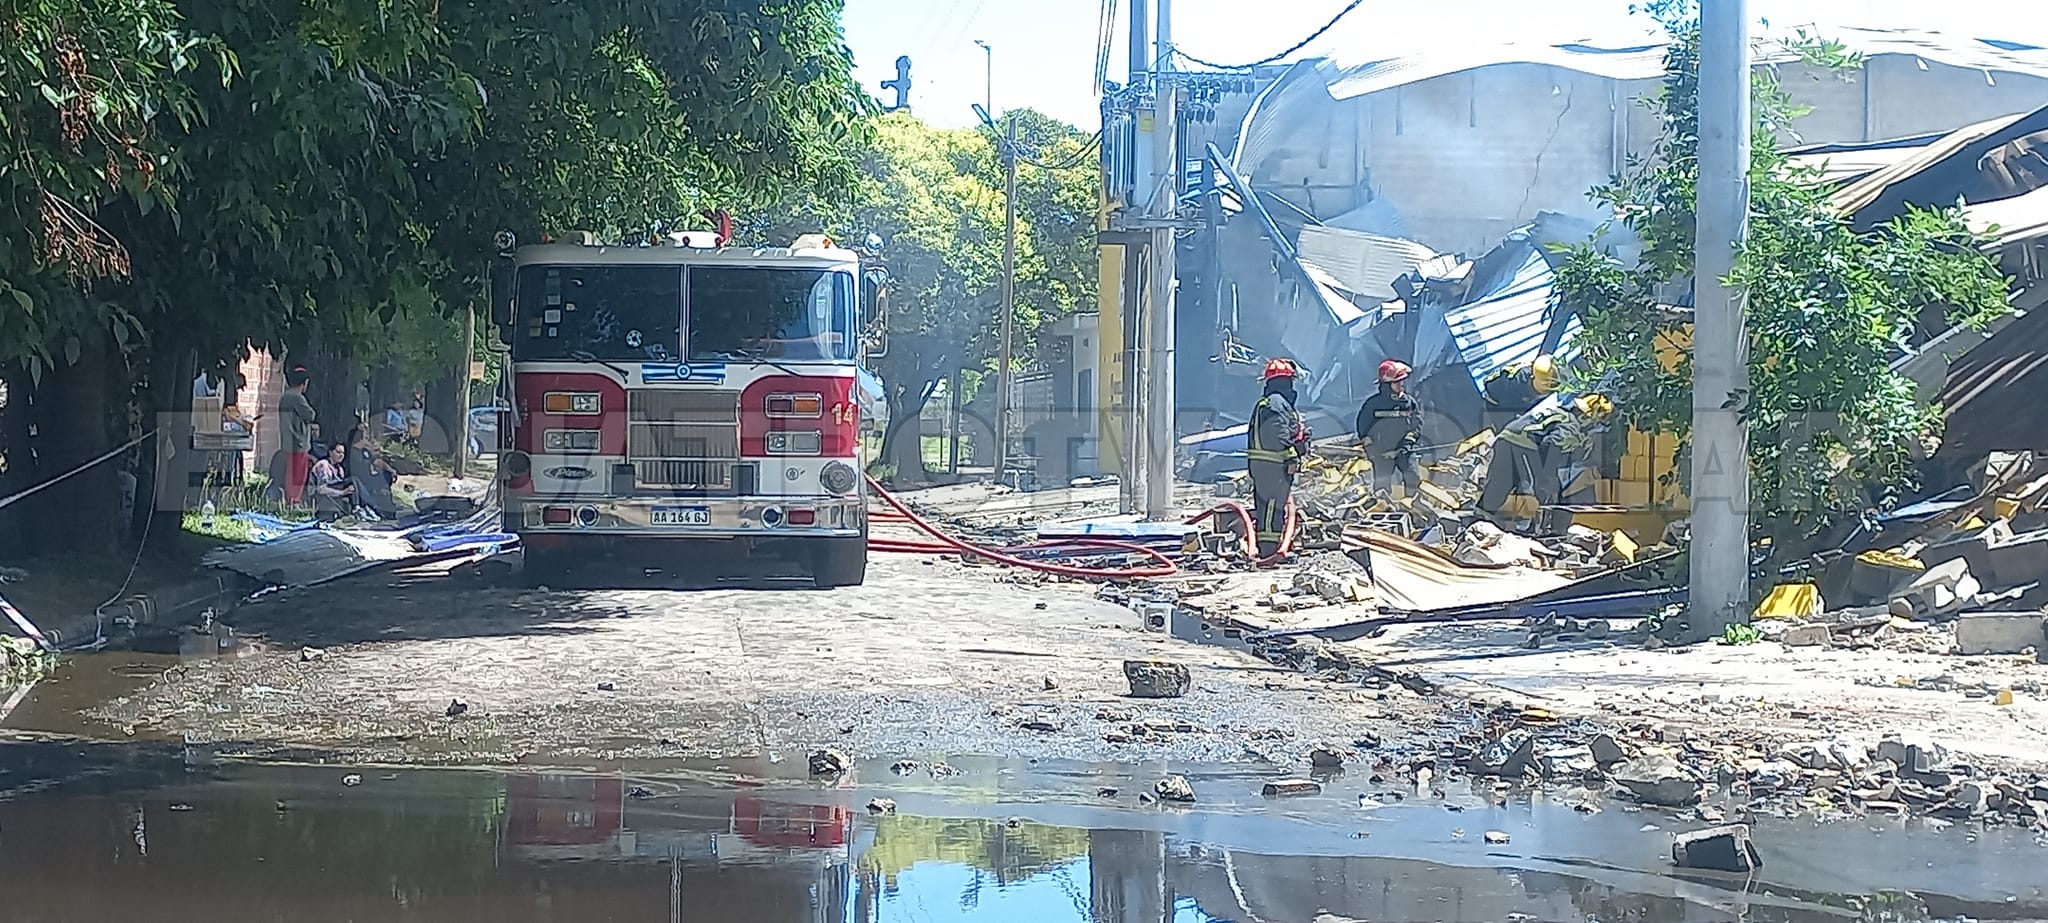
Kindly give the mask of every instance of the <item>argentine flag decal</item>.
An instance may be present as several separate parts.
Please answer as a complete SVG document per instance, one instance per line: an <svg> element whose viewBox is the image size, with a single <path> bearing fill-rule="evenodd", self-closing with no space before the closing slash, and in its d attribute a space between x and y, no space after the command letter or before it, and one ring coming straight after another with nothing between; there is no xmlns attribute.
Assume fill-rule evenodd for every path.
<svg viewBox="0 0 2048 923"><path fill-rule="evenodd" d="M693 382L722 383L726 375L726 366L721 363L642 363L641 375L643 382Z"/></svg>

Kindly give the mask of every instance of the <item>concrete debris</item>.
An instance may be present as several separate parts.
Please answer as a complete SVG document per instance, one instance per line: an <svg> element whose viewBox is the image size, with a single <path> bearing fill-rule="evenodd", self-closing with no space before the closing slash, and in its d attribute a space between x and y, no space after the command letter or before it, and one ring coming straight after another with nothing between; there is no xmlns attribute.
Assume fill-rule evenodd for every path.
<svg viewBox="0 0 2048 923"><path fill-rule="evenodd" d="M1605 767L1628 759L1628 753L1612 735L1603 733L1595 736L1588 743L1588 749L1598 765Z"/></svg>
<svg viewBox="0 0 2048 923"><path fill-rule="evenodd" d="M1364 567L1348 555L1338 552L1320 552L1306 559L1293 577L1293 587L1331 604L1370 602L1375 598L1371 581Z"/></svg>
<svg viewBox="0 0 2048 923"><path fill-rule="evenodd" d="M1325 745L1319 745L1312 749L1309 755L1311 765L1319 769L1341 769L1348 760L1347 754L1331 746Z"/></svg>
<svg viewBox="0 0 2048 923"><path fill-rule="evenodd" d="M1322 790L1321 784L1310 780L1291 779L1265 783L1262 790L1263 797L1288 797L1320 794Z"/></svg>
<svg viewBox="0 0 2048 923"><path fill-rule="evenodd" d="M1764 862L1752 839L1750 829L1747 824L1730 824L1674 836L1672 851L1673 863L1682 868L1719 871L1743 874L1760 870Z"/></svg>
<svg viewBox="0 0 2048 923"><path fill-rule="evenodd" d="M1618 765L1612 773L1612 779L1637 801L1649 805L1673 807L1688 806L1700 800L1701 785L1678 760L1667 754L1650 754Z"/></svg>
<svg viewBox="0 0 2048 923"><path fill-rule="evenodd" d="M906 759L898 761L891 766L891 773L900 776L912 774L923 770L922 764L915 760Z"/></svg>
<svg viewBox="0 0 2048 923"><path fill-rule="evenodd" d="M1475 775L1514 777L1522 775L1530 766L1534 755L1535 735L1526 729L1517 728L1505 732L1485 745L1470 759L1469 768Z"/></svg>
<svg viewBox="0 0 2048 923"><path fill-rule="evenodd" d="M2038 609L2030 611L2012 612L1993 611L1964 613L1956 622L1956 653L1965 656L1977 656L1991 654L2017 654L2031 650L2037 652L2048 650L2048 615Z"/></svg>
<svg viewBox="0 0 2048 923"><path fill-rule="evenodd" d="M1510 836L1506 832L1498 831L1487 831L1484 835L1485 842L1490 845L1506 845L1510 843Z"/></svg>
<svg viewBox="0 0 2048 923"><path fill-rule="evenodd" d="M1947 765L1949 757L1947 750L1924 735L1906 734L1888 737L1880 741L1875 751L1875 759L1891 762L1900 772L1920 774L1935 772Z"/></svg>
<svg viewBox="0 0 2048 923"><path fill-rule="evenodd" d="M1510 534L1489 522L1481 521L1474 523L1464 531L1451 555L1461 563L1483 566L1499 567L1517 565L1543 567L1550 556L1548 548L1533 540Z"/></svg>
<svg viewBox="0 0 2048 923"><path fill-rule="evenodd" d="M303 647L300 651L300 662L305 663L325 661L326 657L326 650L314 647Z"/></svg>
<svg viewBox="0 0 2048 923"><path fill-rule="evenodd" d="M1974 601L1983 588L1979 580L1971 574L1967 560L1958 558L1930 568L1909 582L1892 597L1894 602L1902 600L1911 608L1914 618L1925 619L1953 614Z"/></svg>
<svg viewBox="0 0 2048 923"><path fill-rule="evenodd" d="M1155 784L1154 792L1161 801L1180 803L1193 803L1196 799L1195 793L1188 779L1180 775L1169 775Z"/></svg>
<svg viewBox="0 0 2048 923"><path fill-rule="evenodd" d="M830 748L813 751L807 757L809 771L812 776L838 775L847 771L853 766L850 758L843 752Z"/></svg>
<svg viewBox="0 0 2048 923"><path fill-rule="evenodd" d="M1191 680L1189 670L1182 664L1166 661L1125 661L1123 665L1124 674L1128 682L1131 696L1137 698L1178 698L1187 694Z"/></svg>
<svg viewBox="0 0 2048 923"><path fill-rule="evenodd" d="M897 804L893 799L883 798L874 798L867 805L867 810L874 815L896 814Z"/></svg>

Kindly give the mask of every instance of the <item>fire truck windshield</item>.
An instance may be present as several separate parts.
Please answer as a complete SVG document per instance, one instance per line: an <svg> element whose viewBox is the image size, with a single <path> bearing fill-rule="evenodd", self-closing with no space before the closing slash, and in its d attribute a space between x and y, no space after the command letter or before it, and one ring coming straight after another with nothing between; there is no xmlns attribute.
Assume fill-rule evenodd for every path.
<svg viewBox="0 0 2048 923"><path fill-rule="evenodd" d="M683 274L678 266L582 265L531 265L520 268L517 283L518 317L512 340L515 361L586 359L636 361L675 361L680 350Z"/></svg>
<svg viewBox="0 0 2048 923"><path fill-rule="evenodd" d="M746 360L753 358L789 361L850 361L855 357L855 280L851 271L773 267L695 266L690 269L688 287L687 358L693 361Z"/></svg>

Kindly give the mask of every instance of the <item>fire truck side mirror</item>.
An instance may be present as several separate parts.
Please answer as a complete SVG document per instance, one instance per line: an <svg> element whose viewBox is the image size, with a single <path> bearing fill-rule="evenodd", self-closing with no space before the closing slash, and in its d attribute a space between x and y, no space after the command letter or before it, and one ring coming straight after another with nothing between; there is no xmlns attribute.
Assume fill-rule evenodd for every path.
<svg viewBox="0 0 2048 923"><path fill-rule="evenodd" d="M871 267L862 274L862 329L861 334L868 358L878 358L886 355L888 347L888 276L885 270Z"/></svg>
<svg viewBox="0 0 2048 923"><path fill-rule="evenodd" d="M509 342L515 322L515 302L514 263L509 259L494 257L491 261L488 277L488 294L491 322L498 327L505 339Z"/></svg>

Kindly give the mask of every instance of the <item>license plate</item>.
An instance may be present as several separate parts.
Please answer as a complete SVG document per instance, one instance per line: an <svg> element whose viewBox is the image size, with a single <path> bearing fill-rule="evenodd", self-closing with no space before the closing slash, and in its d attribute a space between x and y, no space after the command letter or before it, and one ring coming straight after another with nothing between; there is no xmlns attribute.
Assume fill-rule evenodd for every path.
<svg viewBox="0 0 2048 923"><path fill-rule="evenodd" d="M651 512L651 524L657 526L701 526L710 524L711 519L708 507L654 507Z"/></svg>

